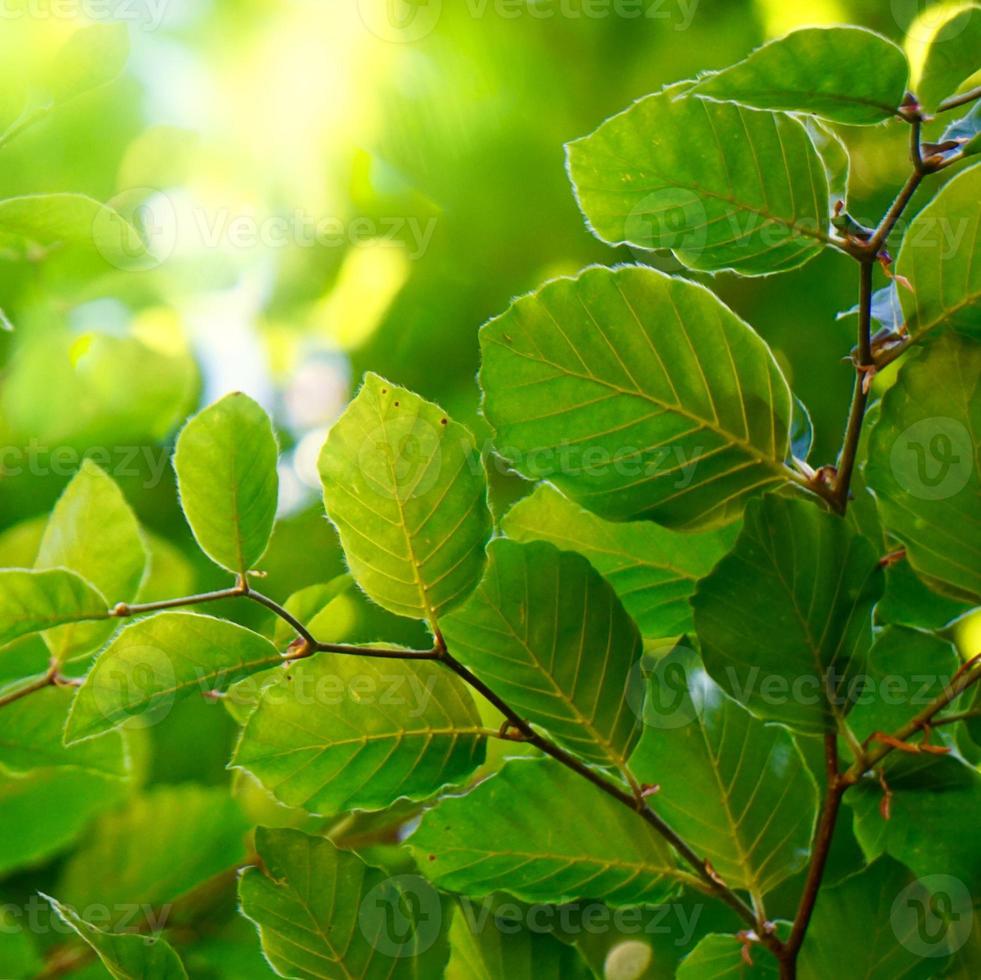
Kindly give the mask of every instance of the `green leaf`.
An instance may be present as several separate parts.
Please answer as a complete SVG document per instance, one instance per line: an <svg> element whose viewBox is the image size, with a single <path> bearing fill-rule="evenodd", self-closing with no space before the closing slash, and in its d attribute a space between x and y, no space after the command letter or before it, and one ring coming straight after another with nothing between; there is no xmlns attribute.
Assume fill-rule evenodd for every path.
<svg viewBox="0 0 981 980"><path fill-rule="evenodd" d="M39 893L49 902L57 917L87 944L97 955L114 980L186 980L187 974L177 954L169 944L160 938L130 933L115 934L104 931L86 921L73 909L44 894Z"/></svg>
<svg viewBox="0 0 981 980"><path fill-rule="evenodd" d="M447 980L586 980L594 977L576 948L537 928L529 928L520 922L492 916L491 910L463 900L455 911L449 933L451 953L445 976Z"/></svg>
<svg viewBox="0 0 981 980"><path fill-rule="evenodd" d="M672 527L695 528L734 520L749 497L785 479L791 408L789 389L769 349L756 333L702 286L645 268L627 267L613 270L593 266L575 279L557 279L523 299L481 329L483 409L496 431L496 450L529 480L548 479L571 498L601 516L617 521L645 517Z"/></svg>
<svg viewBox="0 0 981 980"><path fill-rule="evenodd" d="M230 871L245 859L244 841L248 825L236 801L229 796L226 787L206 787L188 784L180 786L157 786L132 799L127 807L102 815L82 845L77 848L66 863L57 884L58 893L75 908L106 907L121 915L139 905L141 912L152 914L154 907L170 903L216 875Z"/></svg>
<svg viewBox="0 0 981 980"><path fill-rule="evenodd" d="M124 780L97 777L91 773L57 767L35 770L29 774L12 777L0 776L0 873L32 867L63 851L85 831L96 814L115 805L132 790Z"/></svg>
<svg viewBox="0 0 981 980"><path fill-rule="evenodd" d="M800 29L767 43L737 64L699 80L692 90L695 94L763 109L798 111L813 114L837 123L867 125L879 123L895 115L906 91L909 71L905 56L900 48L887 38L863 28L837 26Z"/></svg>
<svg viewBox="0 0 981 980"><path fill-rule="evenodd" d="M392 613L426 621L435 627L440 617L464 599L475 588L484 564L483 548L492 530L486 499L486 481L473 437L463 426L449 420L439 407L369 372L356 398L331 430L318 463L328 515L338 529L351 572L369 597Z"/></svg>
<svg viewBox="0 0 981 980"><path fill-rule="evenodd" d="M651 639L673 637L693 630L689 599L698 580L706 576L731 545L735 536L729 529L685 534L674 532L650 522L611 523L583 509L546 483L512 507L502 520L502 528L509 537L521 542L548 541L561 549L580 553L607 579L644 636Z"/></svg>
<svg viewBox="0 0 981 980"><path fill-rule="evenodd" d="M75 32L57 54L52 65L47 88L56 103L64 103L82 93L112 81L122 72L128 57L130 48L128 30L126 23L99 23L81 28Z"/></svg>
<svg viewBox="0 0 981 980"><path fill-rule="evenodd" d="M75 573L64 569L37 571L14 569L0 569L0 647L24 636L61 625L106 618L109 610L105 598L83 578Z"/></svg>
<svg viewBox="0 0 981 980"><path fill-rule="evenodd" d="M66 767L105 777L123 779L130 773L127 746L121 733L114 732L78 745L66 746L62 745L62 730L73 696L69 689L58 687L48 687L4 707L0 714L0 769L13 775L24 774L43 767Z"/></svg>
<svg viewBox="0 0 981 980"><path fill-rule="evenodd" d="M44 969L44 963L30 935L28 925L18 922L20 909L16 907L10 908L0 907L0 975L17 980L37 977Z"/></svg>
<svg viewBox="0 0 981 980"><path fill-rule="evenodd" d="M242 733L230 764L252 773L281 803L328 815L354 809L383 809L400 798L425 800L446 784L460 781L485 761L485 742L480 716L465 684L442 667L430 661L407 661L324 655L295 663L264 690Z"/></svg>
<svg viewBox="0 0 981 980"><path fill-rule="evenodd" d="M179 699L220 689L247 675L281 663L283 659L267 639L237 624L189 612L168 612L141 619L124 628L100 655L78 691L65 728L66 743L71 744L118 727L132 718L144 726L158 723Z"/></svg>
<svg viewBox="0 0 981 980"><path fill-rule="evenodd" d="M343 599L353 588L354 583L351 575L343 574L332 579L328 582L312 585L293 593L284 604L285 609L308 628L313 635L323 642L338 642L346 632L345 626L351 622L351 615L346 613L346 607ZM272 639L278 649L284 649L297 636L291 625L282 618L276 617Z"/></svg>
<svg viewBox="0 0 981 980"><path fill-rule="evenodd" d="M639 719L628 696L642 648L641 635L607 582L578 554L560 551L547 542L519 543L500 538L489 544L487 570L475 594L443 623L443 634L451 653L470 668L522 717L543 728L568 749L591 763L622 769L637 738Z"/></svg>
<svg viewBox="0 0 981 980"><path fill-rule="evenodd" d="M57 192L59 193L25 195L0 200L0 232L16 235L44 246L62 245L94 247L107 262L123 269L148 255L145 241L136 227L115 209L84 194Z"/></svg>
<svg viewBox="0 0 981 980"><path fill-rule="evenodd" d="M975 155L981 151L981 102L975 102L968 113L948 126L940 138L941 143L953 142L957 144L957 148L941 151L942 155L949 160L958 154L966 157Z"/></svg>
<svg viewBox="0 0 981 980"><path fill-rule="evenodd" d="M842 964L847 964L848 976L870 980L925 980L935 976L942 962L934 958L920 936L937 928L936 913L930 910L929 895L904 867L888 859L881 859L835 886L821 889L799 961L799 980L823 980L842 975ZM873 909L878 919L878 928L870 928L869 914Z"/></svg>
<svg viewBox="0 0 981 980"><path fill-rule="evenodd" d="M889 804L889 818L885 820L881 810L883 791L876 780L866 780L845 797L854 812L854 830L868 860L885 853L904 864L918 876L946 875L955 877L968 894L975 895L981 885L981 852L973 832L966 832L966 828L976 828L981 817L981 777L976 770L955 757L931 758L926 776L914 770L910 775L889 773L888 784L892 794Z"/></svg>
<svg viewBox="0 0 981 980"><path fill-rule="evenodd" d="M729 888L745 889L758 899L801 868L807 859L817 808L817 790L801 755L788 731L762 723L725 695L690 654L677 658L688 679L683 704L674 703L670 715L647 711L645 732L630 762L630 769L640 783L661 787L653 803L659 814L701 855L706 858Z"/></svg>
<svg viewBox="0 0 981 980"><path fill-rule="evenodd" d="M920 101L928 111L934 111L943 99L956 93L969 78L978 71L978 52L981 48L981 4L957 2L937 4L926 9L908 30L907 49L913 69L912 86Z"/></svg>
<svg viewBox="0 0 981 980"><path fill-rule="evenodd" d="M111 603L134 601L144 579L148 561L148 552L138 521L115 481L94 463L85 460L53 509L42 539L36 563L36 569L66 568L79 574ZM47 633L45 638L53 657L62 662L84 655L103 643L115 630L117 622L110 620L64 626Z"/></svg>
<svg viewBox="0 0 981 980"><path fill-rule="evenodd" d="M747 948L739 936L711 934L704 937L682 962L676 975L677 980L768 980L779 978L778 964L775 958L757 946L751 950L752 963L748 964L744 957Z"/></svg>
<svg viewBox="0 0 981 980"><path fill-rule="evenodd" d="M528 902L562 903L597 896L613 907L658 903L667 899L674 889L673 877L680 877L664 840L632 812L568 769L551 760L512 759L501 770L461 797L447 797L427 813L409 841L424 872L438 887L479 898L500 890Z"/></svg>
<svg viewBox="0 0 981 980"><path fill-rule="evenodd" d="M730 269L744 275L764 275L795 268L815 257L829 241L828 183L822 160L802 122L793 117L676 93L675 87L640 100L605 123L591 135L567 145L568 166L581 209L594 233L603 241L649 249L668 248L687 267L707 271Z"/></svg>
<svg viewBox="0 0 981 980"><path fill-rule="evenodd" d="M182 507L199 546L217 564L234 573L244 575L255 567L266 551L275 521L278 493L278 447L269 417L258 404L242 393L231 393L207 408L189 421L178 437L174 458Z"/></svg>
<svg viewBox="0 0 981 980"><path fill-rule="evenodd" d="M877 634L869 655L861 692L848 719L849 727L861 742L876 732L892 733L901 727L943 692L951 682L960 664L952 645L939 637L913 629L889 626ZM894 758L890 757L885 763L888 767Z"/></svg>
<svg viewBox="0 0 981 980"><path fill-rule="evenodd" d="M978 340L981 335L981 263L972 260L978 249L981 230L981 166L974 166L953 178L913 220L904 237L897 261L897 273L910 281L913 290L901 289L900 294L909 332L913 340L920 340L939 328L946 327Z"/></svg>
<svg viewBox="0 0 981 980"><path fill-rule="evenodd" d="M884 395L880 418L871 434L867 482L878 498L879 513L887 529L905 545L909 563L927 584L957 599L977 603L981 598L981 533L978 529L979 467L978 448L981 443L981 403L976 396L981 372L981 354L976 343L946 334L901 369L898 381Z"/></svg>
<svg viewBox="0 0 981 980"><path fill-rule="evenodd" d="M842 519L826 512L810 501L769 496L747 508L744 526L733 550L699 586L693 599L695 625L708 671L726 692L761 718L778 722L804 734L819 734L833 724L834 716L847 710L852 678L863 670L872 638L871 609L883 590L883 576L870 541L857 535Z"/></svg>
<svg viewBox="0 0 981 980"><path fill-rule="evenodd" d="M256 833L256 849L265 869L248 868L241 877L238 889L242 913L257 926L265 957L278 975L303 980L396 980L442 976L447 954L441 899L425 881L414 875L390 876L367 865L355 854L337 849L330 841L293 830L273 830L260 827Z"/></svg>

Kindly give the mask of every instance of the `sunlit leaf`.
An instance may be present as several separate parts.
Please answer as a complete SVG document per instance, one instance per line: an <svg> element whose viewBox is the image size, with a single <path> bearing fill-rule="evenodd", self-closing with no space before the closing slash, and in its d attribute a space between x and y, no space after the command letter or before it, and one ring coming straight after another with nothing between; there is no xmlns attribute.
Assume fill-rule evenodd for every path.
<svg viewBox="0 0 981 980"><path fill-rule="evenodd" d="M871 434L867 479L877 498L882 522L905 546L909 564L929 585L961 600L976 603L981 595L981 533L977 508L981 486L979 455L981 443L981 401L976 397L981 373L981 356L976 343L947 334L902 367L898 382L885 393L880 419Z"/></svg>
<svg viewBox="0 0 981 980"><path fill-rule="evenodd" d="M807 858L817 807L816 787L790 734L778 726L767 726L725 695L690 654L679 661L687 676L684 704L673 703L670 715L648 710L644 734L630 761L630 770L641 783L660 787L653 804L659 814L701 855L705 857L726 884L761 897L802 867Z"/></svg>
<svg viewBox="0 0 981 980"><path fill-rule="evenodd" d="M912 86L919 99L928 111L934 111L942 100L956 93L963 83L979 70L978 53L981 48L981 5L975 3L949 2L929 6L909 28L907 47L914 68Z"/></svg>
<svg viewBox="0 0 981 980"><path fill-rule="evenodd" d="M277 458L278 448L269 418L259 405L243 393L232 393L210 406L189 421L178 437L174 458L182 507L199 546L213 561L230 571L242 575L253 569L266 551L275 521L278 490Z"/></svg>
<svg viewBox="0 0 981 980"><path fill-rule="evenodd" d="M240 736L231 764L252 773L281 803L329 815L353 809L381 809L402 798L425 800L448 783L459 782L483 762L485 749L480 716L466 686L448 671L434 663L324 655L296 663L264 689Z"/></svg>
<svg viewBox="0 0 981 980"><path fill-rule="evenodd" d="M146 257L146 244L137 228L122 215L111 207L83 194L59 192L7 198L0 200L0 232L15 235L44 246L85 246L94 248L111 264L123 268Z"/></svg>
<svg viewBox="0 0 981 980"><path fill-rule="evenodd" d="M903 99L908 79L908 66L902 50L887 38L863 28L837 26L801 29L769 42L737 64L699 80L692 91L698 94L763 109L797 111L814 114L834 122L858 125L871 125L892 117Z"/></svg>
<svg viewBox="0 0 981 980"><path fill-rule="evenodd" d="M61 625L106 617L108 609L105 598L81 576L65 569L36 570L0 569L0 648L20 637Z"/></svg>
<svg viewBox="0 0 981 980"><path fill-rule="evenodd" d="M405 980L441 976L448 953L442 904L437 892L415 875L390 876L365 864L357 855L337 849L330 841L296 831L258 828L255 846L264 868L248 868L239 881L239 897L243 914L256 925L266 958L278 975L303 980Z"/></svg>
<svg viewBox="0 0 981 980"><path fill-rule="evenodd" d="M583 509L548 485L541 485L532 494L515 505L503 518L502 527L509 537L522 542L538 540L549 541L560 549L581 553L610 582L624 606L645 637L656 639L676 636L693 629L689 599L698 580L706 575L730 547L735 535L729 529L696 533L678 533L649 522L614 523L606 521Z"/></svg>
<svg viewBox="0 0 981 980"><path fill-rule="evenodd" d="M181 786L157 786L132 799L126 807L102 815L82 845L78 847L64 866L56 887L64 902L83 910L94 905L111 909L115 918L103 924L112 930L117 924L114 919L128 914L128 926L139 924L139 919L133 912L153 915L156 906L168 904L220 873L229 873L246 858L244 843L247 824L237 804L223 787L205 787L189 784Z"/></svg>
<svg viewBox="0 0 981 980"><path fill-rule="evenodd" d="M729 694L760 717L779 722L799 732L816 734L825 730L835 714L848 710L852 677L863 669L872 638L871 610L882 591L883 575L870 542L854 533L844 521L810 502L770 495L750 506L734 549L698 587L693 600L695 626L709 674Z"/></svg>
<svg viewBox="0 0 981 980"><path fill-rule="evenodd" d="M144 579L148 558L146 545L136 518L115 481L91 461L85 460L55 506L45 530L36 562L37 569L66 568L79 574L112 604L133 601ZM113 621L65 625L46 634L45 638L54 657L63 661L88 653L107 639L118 625Z"/></svg>
<svg viewBox="0 0 981 980"><path fill-rule="evenodd" d="M669 248L686 267L708 271L731 269L745 275L764 275L798 267L817 255L829 240L828 182L822 160L803 124L794 117L691 96L677 97L677 91L670 89L643 99L602 124L593 134L567 145L569 169L583 213L595 234L610 244L625 243L645 249Z"/></svg>
<svg viewBox="0 0 981 980"><path fill-rule="evenodd" d="M791 407L788 387L768 347L757 334L704 287L645 268L626 267L614 270L594 266L575 279L555 279L481 328L483 412L496 430L495 447L528 479L548 479L574 500L603 517L616 520L650 518L668 526L692 528L733 521L748 499L785 479Z"/></svg>
<svg viewBox="0 0 981 980"><path fill-rule="evenodd" d="M779 965L774 958L757 947L753 949L751 963L746 960L747 947L740 937L733 935L710 934L699 941L697 945L683 960L676 975L677 980L735 980L776 980L779 976Z"/></svg>
<svg viewBox="0 0 981 980"><path fill-rule="evenodd" d="M4 707L0 714L0 769L12 774L24 774L40 768L65 767L109 778L123 778L128 775L129 763L126 744L121 733L113 732L78 745L66 746L62 745L62 730L72 699L72 691L59 687L49 687Z"/></svg>
<svg viewBox="0 0 981 980"><path fill-rule="evenodd" d="M130 933L113 934L105 931L86 921L73 909L42 893L43 897L49 902L57 917L93 950L114 980L179 980L188 976L177 954L169 944L160 938Z"/></svg>
<svg viewBox="0 0 981 980"><path fill-rule="evenodd" d="M593 975L575 946L563 942L546 932L527 928L519 922L495 918L491 910L463 899L454 913L450 934L451 955L445 976L449 980L589 980Z"/></svg>
<svg viewBox="0 0 981 980"><path fill-rule="evenodd" d="M916 341L943 326L977 339L981 339L981 264L973 260L981 234L981 166L975 166L953 178L912 221L904 237L897 261L897 273L909 279L912 290L901 289L900 295L910 336Z"/></svg>
<svg viewBox="0 0 981 980"><path fill-rule="evenodd" d="M319 461L327 513L338 529L352 574L369 597L391 612L436 624L442 614L461 602L474 589L484 563L483 549L491 529L483 470L473 437L463 426L449 420L439 407L370 373L357 396L330 432Z"/></svg>
<svg viewBox="0 0 981 980"><path fill-rule="evenodd" d="M654 904L667 899L674 887L675 865L662 838L632 812L578 776L551 760L510 760L500 771L463 796L446 798L425 814L420 828L409 838L423 872L439 887L478 898L500 890L528 902L562 903L586 897L600 897L611 906Z"/></svg>
<svg viewBox="0 0 981 980"><path fill-rule="evenodd" d="M47 88L56 103L65 102L88 90L110 82L122 72L129 54L130 45L127 25L123 22L94 24L78 29L56 55L50 70Z"/></svg>
<svg viewBox="0 0 981 980"><path fill-rule="evenodd" d="M69 744L118 727L131 719L142 726L153 725L165 717L177 700L221 689L250 674L282 662L281 656L267 639L237 624L190 612L168 612L141 619L124 628L100 655L79 689L66 724L65 737Z"/></svg>
<svg viewBox="0 0 981 980"><path fill-rule="evenodd" d="M498 538L488 547L488 565L477 591L462 607L444 620L443 631L449 650L525 718L543 728L577 755L598 765L623 767L638 735L638 715L628 695L642 648L641 635L607 582L578 554L560 551L547 542L520 543Z"/></svg>

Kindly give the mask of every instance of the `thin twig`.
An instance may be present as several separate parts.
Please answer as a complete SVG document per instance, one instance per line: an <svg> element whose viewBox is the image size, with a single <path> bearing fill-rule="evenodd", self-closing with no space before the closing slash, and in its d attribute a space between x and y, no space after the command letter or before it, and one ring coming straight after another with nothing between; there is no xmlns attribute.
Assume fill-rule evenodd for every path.
<svg viewBox="0 0 981 980"><path fill-rule="evenodd" d="M938 106L936 110L937 113L942 113L969 103L981 98L981 85L964 92L944 99Z"/></svg>

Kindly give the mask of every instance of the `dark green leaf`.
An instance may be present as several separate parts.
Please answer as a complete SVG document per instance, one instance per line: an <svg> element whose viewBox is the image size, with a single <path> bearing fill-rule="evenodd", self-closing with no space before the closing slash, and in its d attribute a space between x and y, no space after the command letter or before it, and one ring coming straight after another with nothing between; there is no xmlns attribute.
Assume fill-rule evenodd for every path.
<svg viewBox="0 0 981 980"><path fill-rule="evenodd" d="M462 780L484 761L485 747L481 718L466 686L442 666L426 661L405 661L324 655L294 664L263 690L257 707L245 724L231 764L252 773L282 803L327 815L352 809L381 809L401 798L425 800L446 784Z"/></svg>
<svg viewBox="0 0 981 980"><path fill-rule="evenodd" d="M838 26L801 29L769 42L735 65L701 79L692 90L696 94L764 109L797 111L814 114L834 122L857 125L877 124L895 115L907 88L909 70L902 50L887 38L862 28Z"/></svg>
<svg viewBox="0 0 981 980"><path fill-rule="evenodd" d="M115 934L104 931L81 918L75 910L42 893L42 897L48 901L58 918L95 951L103 965L115 980L186 980L187 974L178 956L171 946L162 939L130 933Z"/></svg>
<svg viewBox="0 0 981 980"><path fill-rule="evenodd" d="M143 582L148 560L146 544L136 518L115 481L91 461L85 460L55 506L44 533L36 562L37 569L65 568L78 573L111 603L134 601ZM45 639L54 657L63 662L88 653L106 640L116 628L116 621L68 625L47 633Z"/></svg>
<svg viewBox="0 0 981 980"><path fill-rule="evenodd" d="M685 704L673 705L671 714L645 713L646 731L630 761L630 769L640 783L661 787L651 805L700 855L704 856L730 888L744 889L759 899L803 866L808 854L817 807L816 787L792 738L786 730L760 722L722 692L691 655L678 660L687 677Z"/></svg>
<svg viewBox="0 0 981 980"><path fill-rule="evenodd" d="M546 483L509 510L502 522L503 531L511 538L524 542L536 540L548 541L561 549L581 553L608 580L644 636L652 639L674 637L693 629L689 599L698 580L706 575L731 546L735 534L729 529L699 533L678 533L649 522L614 523L606 521L583 509Z"/></svg>
<svg viewBox="0 0 981 980"><path fill-rule="evenodd" d="M731 521L738 516L748 498L789 477L784 462L788 450L791 403L788 387L767 345L706 288L644 268L626 267L615 270L593 267L574 279L557 279L523 299L481 329L483 410L496 430L496 450L528 479L549 479L571 498L607 519L624 520L645 517L669 526L692 528Z"/></svg>
<svg viewBox="0 0 981 980"><path fill-rule="evenodd" d="M474 589L484 564L483 548L492 531L483 468L472 435L462 426L449 420L439 407L370 373L356 398L330 432L319 463L327 514L337 526L353 576L368 595L383 607L402 616L423 619L435 626L441 615L462 601Z"/></svg>
<svg viewBox="0 0 981 980"><path fill-rule="evenodd" d="M234 573L243 575L254 568L266 551L275 521L278 491L278 448L269 418L260 406L243 393L232 393L210 406L189 421L178 437L174 458L182 507L199 546L216 563Z"/></svg>
<svg viewBox="0 0 981 980"><path fill-rule="evenodd" d="M632 812L553 760L515 760L464 796L446 798L426 814L419 829L409 838L424 873L439 887L477 898L502 890L524 901L558 903L599 896L610 906L656 904L671 895L678 872L663 839Z"/></svg>
<svg viewBox="0 0 981 980"><path fill-rule="evenodd" d="M779 722L801 733L821 734L837 714L847 710L853 676L862 671L872 638L871 611L883 588L883 576L871 543L855 534L843 520L826 512L813 502L770 495L750 506L736 547L699 586L693 599L696 628L709 674L734 698L762 718Z"/></svg>
<svg viewBox="0 0 981 980"><path fill-rule="evenodd" d="M241 877L238 891L243 914L256 924L266 958L278 975L303 980L398 980L425 980L442 975L447 955L444 914L440 897L424 880L414 875L386 876L384 872L368 866L355 854L337 849L330 841L294 831L258 828L255 845L265 871L250 867Z"/></svg>
<svg viewBox="0 0 981 980"><path fill-rule="evenodd" d="M15 569L0 569L0 647L21 637L57 626L90 620L106 618L108 611L107 601L93 586L76 573L63 569L35 571Z"/></svg>
<svg viewBox="0 0 981 980"><path fill-rule="evenodd" d="M763 275L795 268L815 257L829 240L828 181L822 160L804 125L794 117L691 96L679 96L673 88L640 100L591 134L567 146L569 170L581 209L595 234L610 244L624 243L646 249L668 248L687 267L711 272L728 268L745 275Z"/></svg>
<svg viewBox="0 0 981 980"><path fill-rule="evenodd" d="M108 731L136 718L142 726L157 724L168 713L176 701L196 693L200 696L225 687L245 676L283 662L281 656L266 638L234 623L189 612L169 612L138 620L124 629L100 655L78 691L66 724L65 737L69 744Z"/></svg>
<svg viewBox="0 0 981 980"><path fill-rule="evenodd" d="M847 964L847 976L869 980L925 980L935 976L944 963L935 957L938 951L937 944L924 939L935 933L938 925L937 914L931 910L930 892L902 866L888 859L882 859L833 887L821 889L799 961L799 980L823 980L842 975L843 964ZM870 928L869 913L875 914L879 928Z"/></svg>
<svg viewBox="0 0 981 980"><path fill-rule="evenodd" d="M947 334L902 368L897 382L884 395L880 418L872 432L866 475L868 484L878 499L879 511L886 528L905 545L910 566L930 585L957 599L977 603L981 597L981 532L978 509L980 487L978 454L981 441L981 402L976 395L981 374L981 354L976 343Z"/></svg>
<svg viewBox="0 0 981 980"><path fill-rule="evenodd" d="M576 754L597 765L623 768L638 735L638 718L628 694L642 648L641 635L607 582L578 554L560 551L547 542L520 543L498 538L488 547L488 566L477 591L461 608L444 620L443 632L450 651L526 719L543 728Z"/></svg>

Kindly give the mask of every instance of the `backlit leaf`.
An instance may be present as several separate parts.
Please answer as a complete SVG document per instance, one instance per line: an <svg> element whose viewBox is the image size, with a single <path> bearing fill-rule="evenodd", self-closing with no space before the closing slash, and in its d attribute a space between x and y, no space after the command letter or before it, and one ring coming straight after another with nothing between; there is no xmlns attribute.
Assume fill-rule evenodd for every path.
<svg viewBox="0 0 981 980"><path fill-rule="evenodd" d="M278 490L277 458L278 448L269 418L260 406L243 393L232 393L210 406L189 421L178 437L174 458L182 507L199 546L215 562L233 573L244 574L253 569L265 553L275 520Z"/></svg>
<svg viewBox="0 0 981 980"><path fill-rule="evenodd" d="M167 942L159 938L130 933L113 934L102 930L81 918L75 910L42 893L51 906L58 918L95 951L103 965L115 980L179 980L188 976L177 954Z"/></svg>
<svg viewBox="0 0 981 980"><path fill-rule="evenodd" d="M764 109L798 111L820 116L833 122L868 126L893 117L904 96L908 80L908 66L902 50L886 38L871 31L855 27L836 26L801 29L767 43L737 64L699 80L692 91L696 94Z"/></svg>
<svg viewBox="0 0 981 980"><path fill-rule="evenodd" d="M78 691L66 724L65 737L69 744L118 727L130 719L144 726L158 723L178 700L196 694L200 697L216 689L221 689L250 674L283 662L279 653L267 639L237 624L190 612L168 612L137 620L122 630L100 655Z"/></svg>
<svg viewBox="0 0 981 980"><path fill-rule="evenodd" d="M638 718L628 693L643 644L638 630L609 585L581 555L560 551L547 542L519 543L500 538L489 545L487 570L474 595L459 609L444 620L443 631L450 652L473 671L524 718L541 727L582 758L601 766L623 767L638 734Z"/></svg>
<svg viewBox="0 0 981 980"><path fill-rule="evenodd" d="M20 637L61 625L107 617L108 606L105 598L84 579L75 573L64 569L37 571L14 569L0 569L0 648Z"/></svg>
<svg viewBox="0 0 981 980"><path fill-rule="evenodd" d="M667 899L674 887L675 866L664 840L632 812L553 760L515 760L462 797L447 797L425 815L420 828L409 838L423 871L438 887L478 898L500 890L528 902L564 903L585 897L600 897L611 906L654 904Z"/></svg>
<svg viewBox="0 0 981 980"><path fill-rule="evenodd" d="M704 287L645 268L629 267L612 270L594 266L575 279L556 279L481 328L483 408L496 433L496 450L529 480L548 479L576 502L613 521L647 517L667 526L692 528L733 521L741 512L747 499L787 478L791 395L771 352L759 336Z"/></svg>
<svg viewBox="0 0 981 980"><path fill-rule="evenodd" d="M870 542L854 533L842 519L826 512L810 501L769 496L751 505L735 547L699 585L693 600L695 624L708 672L725 691L761 718L779 722L802 733L822 733L835 716L848 710L852 677L863 669L872 638L871 611L883 588L883 575Z"/></svg>
<svg viewBox="0 0 981 980"><path fill-rule="evenodd" d="M871 434L867 479L878 500L879 513L887 529L904 544L909 564L929 585L961 600L977 603L981 597L981 529L979 525L981 402L977 397L981 370L981 356L976 343L947 334L902 367L898 381L884 395L880 418Z"/></svg>
<svg viewBox="0 0 981 980"><path fill-rule="evenodd" d="M974 261L981 234L981 166L974 166L953 178L912 221L905 235L897 260L897 273L909 279L913 290L901 289L899 293L910 335L916 341L941 328L947 327L976 339L981 339L981 263Z"/></svg>
<svg viewBox="0 0 981 980"><path fill-rule="evenodd" d="M707 575L732 544L735 536L729 529L696 533L678 533L649 522L614 523L606 521L583 509L548 485L541 485L506 514L502 522L503 529L510 538L524 542L536 540L548 541L561 549L581 553L609 582L644 636L652 639L674 637L693 629L689 599L698 580Z"/></svg>
<svg viewBox="0 0 981 980"><path fill-rule="evenodd" d="M934 111L942 100L958 91L964 82L979 70L978 53L981 48L981 4L966 2L950 2L932 5L924 10L909 28L907 46L913 68L912 87L927 111Z"/></svg>
<svg viewBox="0 0 981 980"><path fill-rule="evenodd" d="M238 891L243 914L256 925L266 958L278 975L303 980L421 980L442 975L448 952L445 937L446 926L440 897L425 881L414 875L390 876L367 865L353 853L340 850L325 838L309 836L298 831L258 828L255 846L264 868L248 868L241 877Z"/></svg>
<svg viewBox="0 0 981 980"><path fill-rule="evenodd" d="M744 275L764 275L798 267L817 255L829 240L828 181L822 160L804 125L794 117L688 95L679 98L676 90L669 89L635 102L629 109L603 123L594 133L567 146L568 165L581 209L595 234L605 242L649 249L668 248L689 268L710 271L731 269Z"/></svg>
<svg viewBox="0 0 981 980"><path fill-rule="evenodd" d="M57 54L52 65L47 88L56 103L65 102L83 92L110 82L120 74L124 67L129 54L128 26L123 22L90 24L75 31Z"/></svg>
<svg viewBox="0 0 981 980"><path fill-rule="evenodd" d="M137 520L115 481L91 461L85 460L55 506L45 530L36 562L37 569L67 568L77 573L98 590L111 604L134 601L144 578L148 559L147 548ZM47 633L45 637L53 656L63 662L91 651L105 641L118 625L115 621L70 624Z"/></svg>
<svg viewBox="0 0 981 980"><path fill-rule="evenodd" d="M483 548L491 529L483 470L473 437L463 426L449 420L439 407L370 373L357 396L330 432L319 462L327 513L338 529L352 574L369 597L391 612L426 621L435 626L441 615L462 601L475 587L484 563Z"/></svg>
<svg viewBox="0 0 981 980"><path fill-rule="evenodd" d="M686 704L674 705L670 716L648 711L644 734L630 762L630 770L641 783L661 787L653 803L658 813L701 855L708 859L725 884L761 897L802 867L807 857L818 804L815 784L791 736L782 728L762 723L722 692L690 655L681 661L687 675Z"/></svg>
<svg viewBox="0 0 981 980"><path fill-rule="evenodd" d="M483 762L485 749L480 716L466 686L445 668L428 661L407 661L324 655L296 663L265 688L241 735L231 764L252 773L282 803L329 815L352 809L381 809L404 797L417 800L427 799L447 783L460 781Z"/></svg>

